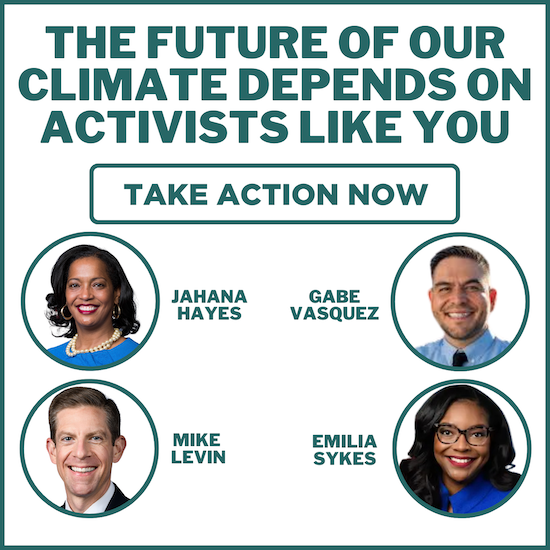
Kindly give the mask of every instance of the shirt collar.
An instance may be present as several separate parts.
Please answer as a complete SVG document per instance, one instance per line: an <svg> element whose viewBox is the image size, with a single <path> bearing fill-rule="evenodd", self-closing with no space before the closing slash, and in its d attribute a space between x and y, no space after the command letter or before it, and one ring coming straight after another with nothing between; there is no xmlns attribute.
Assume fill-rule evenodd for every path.
<svg viewBox="0 0 550 550"><path fill-rule="evenodd" d="M482 472L469 484L453 495L449 495L449 491L440 478L441 509L447 512L450 501L454 513L469 513L472 509L476 509L477 504L485 498L488 493L492 490L492 485L488 479L487 480Z"/></svg>
<svg viewBox="0 0 550 550"><path fill-rule="evenodd" d="M115 487L113 482L111 481L110 485L106 493L99 499L95 502L83 513L86 514L101 513L105 512L107 507L115 492ZM72 511L67 501L65 501L64 508L68 510Z"/></svg>
<svg viewBox="0 0 550 550"><path fill-rule="evenodd" d="M464 348L458 348L452 346L444 337L442 340L442 352L446 361L446 364L452 365L452 358L456 351L460 349L465 352L468 360L465 364L466 366L479 364L481 362L478 358L482 357L489 349L493 342L494 339L488 328L481 336L472 343Z"/></svg>

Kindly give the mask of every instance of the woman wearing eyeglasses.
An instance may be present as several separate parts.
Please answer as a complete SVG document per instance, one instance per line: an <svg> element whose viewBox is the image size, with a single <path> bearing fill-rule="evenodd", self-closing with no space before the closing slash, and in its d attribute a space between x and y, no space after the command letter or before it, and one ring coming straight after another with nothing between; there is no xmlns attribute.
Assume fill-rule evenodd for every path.
<svg viewBox="0 0 550 550"><path fill-rule="evenodd" d="M472 386L456 385L444 388L432 395L419 410L415 419L415 441L409 453L410 458L403 460L400 467L405 480L416 495L428 504L443 511L462 514L480 512L498 503L509 494L521 476L510 471L515 454L507 421L499 407L486 395Z"/></svg>

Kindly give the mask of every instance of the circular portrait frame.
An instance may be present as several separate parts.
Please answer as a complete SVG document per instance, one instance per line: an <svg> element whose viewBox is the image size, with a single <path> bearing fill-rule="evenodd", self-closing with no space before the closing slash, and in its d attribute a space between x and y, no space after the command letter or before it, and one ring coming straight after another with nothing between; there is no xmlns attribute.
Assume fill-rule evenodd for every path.
<svg viewBox="0 0 550 550"><path fill-rule="evenodd" d="M467 379L457 379L440 382L429 387L417 395L411 400L402 413L399 418L394 432L392 448L393 460L395 469L400 481L405 489L418 503L431 512L444 516L455 518L460 518L475 517L487 514L505 504L517 491L522 484L528 471L531 459L532 446L530 432L526 420L518 407L506 394L489 384L475 380ZM454 513L438 509L426 503L414 493L404 478L400 468L400 459L398 455L398 441L401 428L403 423L409 412L415 405L418 401L431 392L440 388L452 386L458 384L465 384L484 388L494 393L507 402L516 414L522 425L525 433L526 445L526 454L524 467L520 477L515 486L505 498L484 510L478 512L468 513Z"/></svg>
<svg viewBox="0 0 550 550"><path fill-rule="evenodd" d="M160 306L160 293L156 277L151 267L143 255L133 246L127 242L115 236L99 232L79 232L60 238L42 250L32 263L27 272L23 283L21 295L21 307L24 324L33 341L48 357L62 365L75 369L90 371L111 368L125 362L139 352L152 335L158 319ZM72 364L53 355L37 336L27 313L27 294L30 280L37 265L49 252L61 244L74 239L86 238L87 237L105 239L116 242L124 247L141 262L151 280L151 284L154 291L154 310L148 331L136 348L120 359L106 365L90 366L84 366ZM45 327L49 323L44 318Z"/></svg>
<svg viewBox="0 0 550 550"><path fill-rule="evenodd" d="M155 425L151 416L144 405L132 393L118 385L110 382L93 379L80 379L63 384L50 391L37 402L27 417L23 426L20 442L20 458L24 474L27 480L36 494L47 504L58 511L71 516L87 518L101 517L111 515L120 511L129 506L142 495L150 483L156 470L159 456L159 443L157 431ZM154 444L154 449L152 465L147 477L144 483L137 493L125 503L115 509L106 512L89 514L79 513L64 509L45 496L34 482L30 473L25 456L25 447L27 432L35 414L42 405L50 398L64 389L80 385L90 385L90 384L110 387L122 393L133 401L139 408L144 415L151 429L152 437ZM55 474L57 477L57 470Z"/></svg>
<svg viewBox="0 0 550 550"><path fill-rule="evenodd" d="M454 232L440 235L427 240L415 248L405 259L398 270L393 283L391 293L391 310L393 322L400 337L408 348L418 357L427 363L442 369L456 371L467 371L481 368L491 364L498 360L509 352L519 339L524 330L529 316L530 300L527 280L519 264L509 251L492 239L474 233L464 232ZM396 298L400 280L411 260L421 251L430 245L441 240L459 238L475 239L493 246L509 260L517 272L521 283L525 301L523 315L518 329L510 343L503 351L491 359L476 365L466 366L454 366L446 365L436 362L420 353L409 340L399 321L398 307L396 305Z"/></svg>

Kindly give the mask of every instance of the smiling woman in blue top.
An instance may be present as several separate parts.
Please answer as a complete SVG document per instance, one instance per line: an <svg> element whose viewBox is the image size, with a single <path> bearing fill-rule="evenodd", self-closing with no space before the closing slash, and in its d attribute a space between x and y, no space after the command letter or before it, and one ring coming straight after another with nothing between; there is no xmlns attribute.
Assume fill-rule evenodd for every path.
<svg viewBox="0 0 550 550"><path fill-rule="evenodd" d="M102 366L120 360L134 350L139 345L127 336L138 331L140 324L136 319L136 309L132 288L118 260L109 252L90 245L79 245L68 250L60 256L53 268L51 279L53 292L47 295L48 308L47 317L53 326L67 329L60 336L71 338L69 342L47 350L56 357L69 363L82 366Z"/></svg>
<svg viewBox="0 0 550 550"><path fill-rule="evenodd" d="M475 388L467 385L448 386L433 394L419 410L415 419L415 441L409 453L410 458L403 460L400 465L404 479L415 494L426 503L440 510L460 514L480 512L497 504L509 494L521 476L510 471L515 454L507 421L499 407L487 396Z"/></svg>

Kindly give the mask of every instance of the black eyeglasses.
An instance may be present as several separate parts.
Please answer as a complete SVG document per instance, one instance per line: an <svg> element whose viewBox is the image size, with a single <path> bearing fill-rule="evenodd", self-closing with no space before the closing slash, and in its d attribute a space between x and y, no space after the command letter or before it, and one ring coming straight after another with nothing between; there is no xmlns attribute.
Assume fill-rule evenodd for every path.
<svg viewBox="0 0 550 550"><path fill-rule="evenodd" d="M461 435L464 435L468 444L474 446L482 446L486 444L489 438L490 433L494 428L483 426L476 426L463 430L458 429L455 425L449 424L443 424L437 423L435 424L437 439L444 444L452 444L458 441Z"/></svg>

